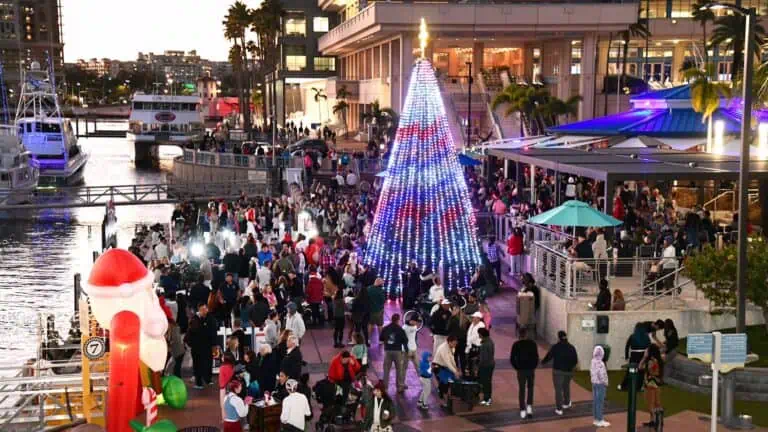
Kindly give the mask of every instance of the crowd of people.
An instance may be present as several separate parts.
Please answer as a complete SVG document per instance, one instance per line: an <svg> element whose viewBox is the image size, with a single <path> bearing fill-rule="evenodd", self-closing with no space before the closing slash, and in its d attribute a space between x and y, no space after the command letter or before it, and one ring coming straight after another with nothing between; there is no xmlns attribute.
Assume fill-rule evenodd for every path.
<svg viewBox="0 0 768 432"><path fill-rule="evenodd" d="M312 415L313 393L317 401L317 388L312 389L301 345L308 329L333 325L335 346L339 351L330 364L326 380L343 390L343 401L331 400L330 405L342 405L348 400L358 400L357 417L369 431L389 431L396 414L390 395L404 392L407 367L411 363L422 384L419 408L428 409L433 378L438 381L439 394L447 403L451 383L464 377L476 379L483 384L483 404L490 405L494 360L493 343L490 337L491 317L489 306L474 293L464 294L466 306L453 305L438 276L414 267L403 274L402 293L386 287L374 270L363 265L362 259L377 197L375 188L341 188L314 182L308 190L291 189L291 194L277 198L250 198L245 195L234 201L215 201L203 207L187 201L175 207L169 232L161 225L146 228L133 240L130 250L151 268L164 304L174 310L168 335L169 353L168 372L181 376L187 352L192 360L192 381L196 389L218 384L225 430L239 430L245 408L255 400L281 404L285 429L305 430ZM403 312L418 305L420 298L434 306L434 313L411 314L406 321L397 313L385 324L384 309L387 301L402 299ZM367 372L373 348L384 361L383 375L376 385L368 381ZM427 322L434 335L434 345L425 350L418 347L418 330ZM390 389L390 371L394 369L394 381ZM218 366L218 379L212 371Z"/></svg>

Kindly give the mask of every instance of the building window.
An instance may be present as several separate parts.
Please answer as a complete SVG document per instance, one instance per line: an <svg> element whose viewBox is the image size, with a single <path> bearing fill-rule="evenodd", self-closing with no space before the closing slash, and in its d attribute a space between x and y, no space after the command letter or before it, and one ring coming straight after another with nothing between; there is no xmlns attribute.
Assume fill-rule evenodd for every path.
<svg viewBox="0 0 768 432"><path fill-rule="evenodd" d="M571 69L570 71L571 75L580 75L581 69L582 47L578 46L572 46L571 51Z"/></svg>
<svg viewBox="0 0 768 432"><path fill-rule="evenodd" d="M331 57L314 57L314 71L336 71L335 64L335 58Z"/></svg>
<svg viewBox="0 0 768 432"><path fill-rule="evenodd" d="M316 32L328 32L329 30L329 18L327 17L314 17L313 20L313 31Z"/></svg>
<svg viewBox="0 0 768 432"><path fill-rule="evenodd" d="M283 53L285 60L285 69L289 71L304 71L306 68L306 48L302 45L285 45L283 48Z"/></svg>
<svg viewBox="0 0 768 432"><path fill-rule="evenodd" d="M285 25L285 32L286 36L306 36L306 18L302 12L289 12L286 14Z"/></svg>

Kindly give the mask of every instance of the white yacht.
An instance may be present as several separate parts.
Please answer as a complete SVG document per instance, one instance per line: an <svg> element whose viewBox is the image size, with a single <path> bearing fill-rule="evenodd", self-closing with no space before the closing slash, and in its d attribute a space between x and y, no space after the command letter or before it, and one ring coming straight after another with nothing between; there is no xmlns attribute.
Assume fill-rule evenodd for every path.
<svg viewBox="0 0 768 432"><path fill-rule="evenodd" d="M75 185L83 182L83 172L89 156L82 150L78 144L76 135L69 121L62 116L57 97L54 77L51 71L42 70L38 62L32 62L30 69L24 72L16 117L16 124L21 142L31 153L33 158L38 162L40 170L40 185L57 186Z"/></svg>
<svg viewBox="0 0 768 432"><path fill-rule="evenodd" d="M29 152L24 147L17 136L15 127L7 125L0 125L0 204L19 204L29 201L37 188L39 172L38 165Z"/></svg>
<svg viewBox="0 0 768 432"><path fill-rule="evenodd" d="M132 143L163 144L174 144L183 146L188 143L202 139L204 132L204 122L201 110L201 99L196 96L147 94L138 92L133 95L127 135L128 141Z"/></svg>

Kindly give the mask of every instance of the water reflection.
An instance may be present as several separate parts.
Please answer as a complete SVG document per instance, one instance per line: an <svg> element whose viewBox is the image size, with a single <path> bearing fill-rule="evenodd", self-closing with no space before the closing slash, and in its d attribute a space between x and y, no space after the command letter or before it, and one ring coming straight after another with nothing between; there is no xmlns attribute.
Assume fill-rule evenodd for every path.
<svg viewBox="0 0 768 432"><path fill-rule="evenodd" d="M80 272L86 278L92 263L92 252L100 248L101 238L100 224L103 216L103 208L83 208L34 211L25 220L0 220L0 341L0 367L16 365L34 356L37 345L37 326L38 314L43 311L55 314L59 333L66 337L73 310L73 282L75 273ZM81 145L92 155L85 172L86 185L150 184L163 182L173 156L181 155L181 149L163 146L160 150L162 170L137 170L132 163L133 149L124 139L82 138ZM169 218L172 207L168 205L121 206L117 208L118 226L118 245L129 245L136 224L164 221Z"/></svg>

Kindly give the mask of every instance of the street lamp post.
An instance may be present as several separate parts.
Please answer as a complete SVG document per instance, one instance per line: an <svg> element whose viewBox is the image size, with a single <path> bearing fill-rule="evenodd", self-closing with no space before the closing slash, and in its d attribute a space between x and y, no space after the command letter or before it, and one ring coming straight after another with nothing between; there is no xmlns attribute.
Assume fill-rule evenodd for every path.
<svg viewBox="0 0 768 432"><path fill-rule="evenodd" d="M752 54L754 42L754 26L756 18L756 13L754 8L745 9L731 4L711 3L704 6L703 9L728 9L744 16L745 22L744 62L743 71L743 109L741 129L741 151L739 167L739 213L737 231L737 275L736 279L737 297L737 333L745 332L746 315L747 247L748 196L749 178L749 168L751 133L751 118L753 73L754 59Z"/></svg>

